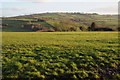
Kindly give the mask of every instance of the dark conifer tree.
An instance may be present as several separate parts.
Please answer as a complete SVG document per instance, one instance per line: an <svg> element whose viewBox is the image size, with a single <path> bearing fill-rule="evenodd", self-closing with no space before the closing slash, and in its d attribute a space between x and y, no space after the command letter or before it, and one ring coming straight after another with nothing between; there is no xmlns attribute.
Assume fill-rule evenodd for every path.
<svg viewBox="0 0 120 80"><path fill-rule="evenodd" d="M95 22L92 22L91 27L91 31L94 31L96 25Z"/></svg>

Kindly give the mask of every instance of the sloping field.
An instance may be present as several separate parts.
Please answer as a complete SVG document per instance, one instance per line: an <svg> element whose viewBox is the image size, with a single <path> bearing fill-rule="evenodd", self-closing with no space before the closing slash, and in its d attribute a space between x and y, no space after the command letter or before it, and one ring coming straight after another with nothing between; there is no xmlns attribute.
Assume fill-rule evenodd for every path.
<svg viewBox="0 0 120 80"><path fill-rule="evenodd" d="M82 31L78 28L80 27L81 27L81 26L85 28L90 27L92 22L95 22L97 26L98 25L105 26L112 28L116 30L118 25L118 16L116 15L104 15L94 14L90 14L74 13L44 13L42 14L25 15L23 16L10 17L2 18L2 23L4 24L8 24L7 26L3 26L3 27L2 31L5 32L33 32L32 28L31 30L22 28L20 27L23 25L30 22L31 21L32 23L36 23L40 24L45 27L50 28L56 27L57 29L57 31L64 31L69 30L70 27L77 28L76 32L77 31ZM38 21L36 20L41 19L45 21L45 22Z"/></svg>

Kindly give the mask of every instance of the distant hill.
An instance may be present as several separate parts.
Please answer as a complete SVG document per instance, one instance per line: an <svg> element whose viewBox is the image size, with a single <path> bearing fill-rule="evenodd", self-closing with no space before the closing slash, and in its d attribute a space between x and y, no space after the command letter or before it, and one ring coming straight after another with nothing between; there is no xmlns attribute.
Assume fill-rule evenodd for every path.
<svg viewBox="0 0 120 80"><path fill-rule="evenodd" d="M3 32L33 32L38 31L36 32L51 31L49 32L58 31L86 31L88 27L90 27L92 22L95 22L97 25L104 26L115 29L117 29L118 23L118 16L116 15L106 15L92 14L75 13L44 13L42 14L36 14L20 16L14 17L10 17L2 18L2 26L3 24L2 28Z"/></svg>

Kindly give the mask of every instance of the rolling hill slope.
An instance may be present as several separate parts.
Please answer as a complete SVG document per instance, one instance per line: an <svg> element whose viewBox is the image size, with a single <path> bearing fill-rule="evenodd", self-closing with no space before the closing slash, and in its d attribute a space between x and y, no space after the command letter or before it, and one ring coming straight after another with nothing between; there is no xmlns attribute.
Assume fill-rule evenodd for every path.
<svg viewBox="0 0 120 80"><path fill-rule="evenodd" d="M31 29L25 29L21 27L28 23L39 24L43 27L42 28L44 27L44 30L49 29L53 31L53 30L56 31L71 31L71 29L75 31L81 31L80 27L86 28L83 30L85 30L90 26L92 22L94 22L98 25L109 27L116 29L118 24L118 16L116 15L100 15L93 13L95 14L91 14L75 13L45 13L41 14L36 14L28 15L13 17L4 18L2 19L3 25L3 32L31 32L35 30ZM37 28L36 32L38 30L41 30L41 27L38 28L40 29Z"/></svg>

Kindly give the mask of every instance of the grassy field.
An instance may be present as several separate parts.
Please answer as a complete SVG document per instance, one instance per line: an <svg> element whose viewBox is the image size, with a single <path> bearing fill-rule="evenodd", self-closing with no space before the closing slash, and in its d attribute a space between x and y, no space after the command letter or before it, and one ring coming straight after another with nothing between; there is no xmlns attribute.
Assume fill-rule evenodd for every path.
<svg viewBox="0 0 120 80"><path fill-rule="evenodd" d="M118 39L118 32L39 32L41 33L33 32L3 32L2 35L2 41L3 39L2 45L3 67L2 65L3 74L3 78L30 78L51 79L56 78L54 79L65 78L78 79L83 78L87 79L89 78L93 79L94 78L98 79L99 78L120 79L120 63L119 59L120 55L118 52L118 46L119 48Z"/></svg>
<svg viewBox="0 0 120 80"><path fill-rule="evenodd" d="M2 21L3 24L8 24L8 26L3 26L3 27L2 31L5 32L33 32L33 30L21 28L21 26L30 22L31 21L32 23L36 23L40 24L45 27L55 29L52 27L57 27L57 31L60 31L69 30L69 28L77 28L77 31L82 31L78 28L82 26L82 27L86 27L86 28L91 26L91 23L94 22L96 23L96 25L106 26L112 28L116 30L118 25L118 16L116 15L103 15L93 14L89 14L73 13L45 13L41 14L38 14L28 15L13 17L3 18ZM38 19L41 19L45 21L45 22L38 21Z"/></svg>

